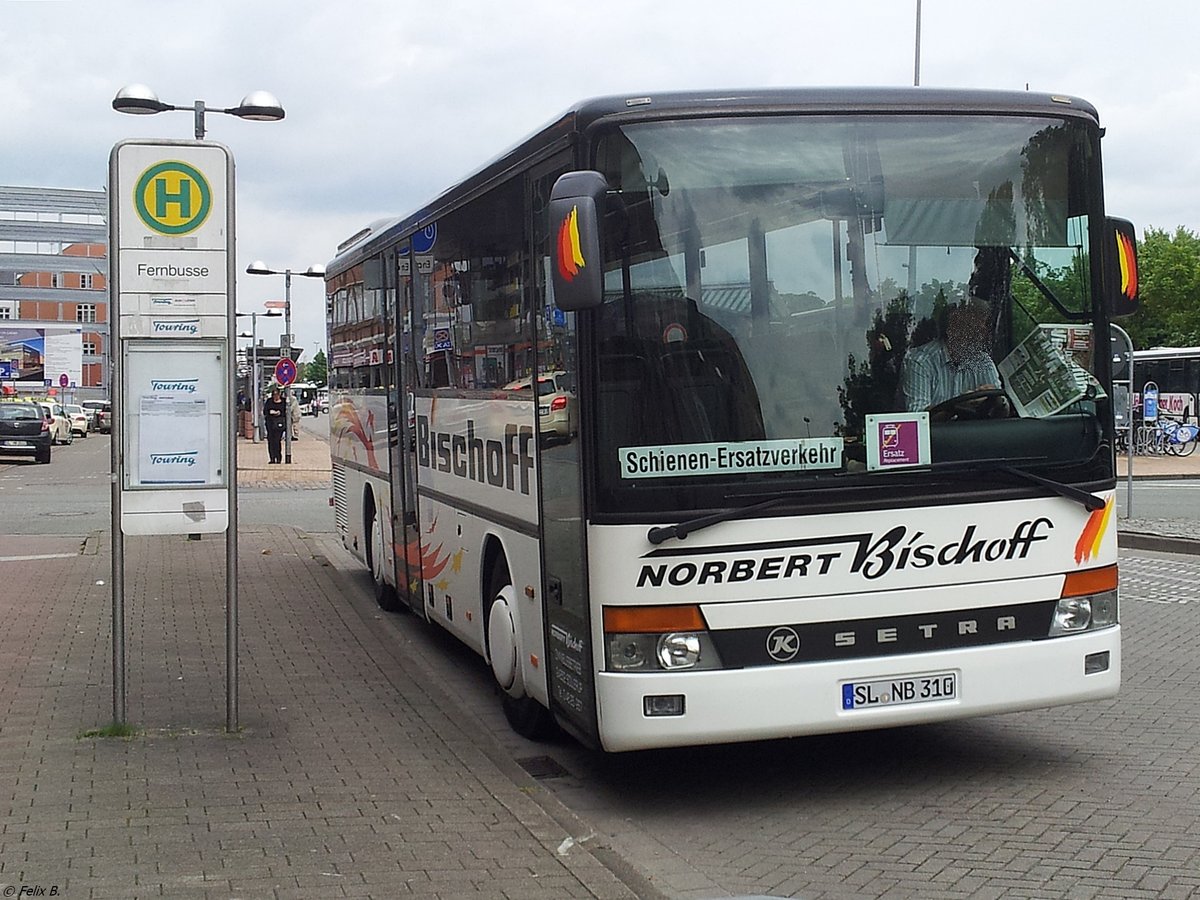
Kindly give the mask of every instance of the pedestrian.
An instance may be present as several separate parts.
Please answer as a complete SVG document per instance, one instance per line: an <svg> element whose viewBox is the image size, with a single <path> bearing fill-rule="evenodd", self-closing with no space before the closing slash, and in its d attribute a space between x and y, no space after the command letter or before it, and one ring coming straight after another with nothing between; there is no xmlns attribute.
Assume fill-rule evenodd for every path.
<svg viewBox="0 0 1200 900"><path fill-rule="evenodd" d="M288 405L290 416L292 439L299 440L301 414L299 401L295 390L288 390Z"/></svg>
<svg viewBox="0 0 1200 900"><path fill-rule="evenodd" d="M273 387L270 398L263 403L263 414L266 425L270 464L280 464L282 460L282 446L287 426L286 417L286 406L279 387Z"/></svg>

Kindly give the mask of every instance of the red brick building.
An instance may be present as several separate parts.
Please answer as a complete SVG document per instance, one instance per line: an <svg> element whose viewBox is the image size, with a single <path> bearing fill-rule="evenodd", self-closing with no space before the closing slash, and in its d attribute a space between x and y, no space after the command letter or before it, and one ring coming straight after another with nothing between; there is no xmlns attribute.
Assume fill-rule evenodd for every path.
<svg viewBox="0 0 1200 900"><path fill-rule="evenodd" d="M108 197L104 191L0 186L0 328L78 328L82 347L82 379L78 386L80 398L108 396L110 346L107 240Z"/></svg>

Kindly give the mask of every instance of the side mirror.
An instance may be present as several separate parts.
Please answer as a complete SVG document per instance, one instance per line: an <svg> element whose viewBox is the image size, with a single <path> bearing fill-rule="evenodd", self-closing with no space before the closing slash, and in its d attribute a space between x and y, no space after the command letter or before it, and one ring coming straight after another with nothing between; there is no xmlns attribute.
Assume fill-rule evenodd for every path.
<svg viewBox="0 0 1200 900"><path fill-rule="evenodd" d="M1106 288L1109 316L1113 319L1126 317L1136 312L1139 306L1139 291L1136 238L1133 224L1127 220L1109 217L1106 222L1109 235L1106 255Z"/></svg>
<svg viewBox="0 0 1200 900"><path fill-rule="evenodd" d="M603 175L594 171L567 172L558 178L551 192L548 211L552 246L552 281L555 304L564 311L575 311L598 307L603 302L603 274L601 250L601 224L608 185Z"/></svg>

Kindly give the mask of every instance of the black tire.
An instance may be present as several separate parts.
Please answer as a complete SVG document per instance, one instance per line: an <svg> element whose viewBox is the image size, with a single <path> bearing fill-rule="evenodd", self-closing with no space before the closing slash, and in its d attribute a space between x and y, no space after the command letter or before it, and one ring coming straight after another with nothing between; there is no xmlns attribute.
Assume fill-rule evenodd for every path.
<svg viewBox="0 0 1200 900"><path fill-rule="evenodd" d="M50 464L51 460L51 451L48 445L43 452L40 452L36 455L35 460L37 464Z"/></svg>
<svg viewBox="0 0 1200 900"><path fill-rule="evenodd" d="M368 523L366 540L367 560L373 583L373 593L378 606L386 612L397 612L400 608L399 596L393 586L387 583L383 568L386 557L382 547L383 533L377 508L373 508Z"/></svg>
<svg viewBox="0 0 1200 900"><path fill-rule="evenodd" d="M493 671L493 678L500 693L502 709L510 727L518 734L533 741L544 741L557 735L560 731L549 710L529 695L513 696L495 677L495 673L489 663L489 671ZM494 561L488 580L488 587L484 605L487 614L484 623L485 641L489 631L492 604L502 590L512 583L504 559Z"/></svg>

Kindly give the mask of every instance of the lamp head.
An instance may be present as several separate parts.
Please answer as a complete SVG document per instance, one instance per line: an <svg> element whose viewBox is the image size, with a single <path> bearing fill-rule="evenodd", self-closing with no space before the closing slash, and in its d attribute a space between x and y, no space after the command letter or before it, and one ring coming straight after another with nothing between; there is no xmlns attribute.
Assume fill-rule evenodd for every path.
<svg viewBox="0 0 1200 900"><path fill-rule="evenodd" d="M239 105L226 111L231 114L246 119L256 121L279 121L285 117L285 112L277 98L268 91L253 91L245 96Z"/></svg>
<svg viewBox="0 0 1200 900"><path fill-rule="evenodd" d="M262 260L255 260L247 267L246 272L253 275L266 275L283 274L268 268Z"/></svg>
<svg viewBox="0 0 1200 900"><path fill-rule="evenodd" d="M151 88L142 84L132 84L124 87L117 93L112 102L113 109L119 112L138 115L147 115L175 109L170 105L162 102Z"/></svg>

